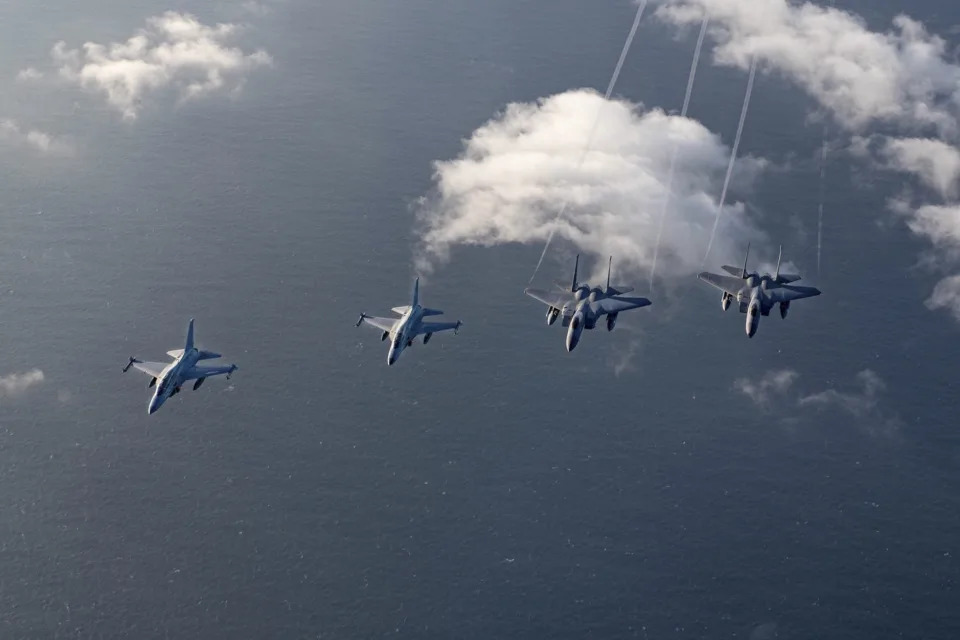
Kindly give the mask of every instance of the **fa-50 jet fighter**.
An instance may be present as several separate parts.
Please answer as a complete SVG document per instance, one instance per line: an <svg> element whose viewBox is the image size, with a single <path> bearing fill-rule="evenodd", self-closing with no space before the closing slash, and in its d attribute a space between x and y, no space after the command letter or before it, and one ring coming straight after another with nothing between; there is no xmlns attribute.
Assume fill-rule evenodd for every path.
<svg viewBox="0 0 960 640"><path fill-rule="evenodd" d="M419 278L417 278L413 287L411 305L394 307L392 311L400 316L399 318L389 318L369 316L362 312L356 326L366 323L382 331L381 341L392 339L388 352L387 365L393 365L406 347L412 346L417 336L423 335L423 344L427 344L434 333L450 330L457 332L461 325L461 321L453 322L423 322L423 318L429 316L443 315L443 311L422 307L419 303Z"/></svg>
<svg viewBox="0 0 960 640"><path fill-rule="evenodd" d="M556 283L559 290L554 292L531 288L524 289L524 293L548 306L546 315L547 325L553 325L562 315L562 326L568 327L566 338L566 348L568 352L572 351L579 342L584 329L592 330L603 316L607 316L606 326L609 332L613 330L620 312L650 305L652 301L641 297L627 297L623 294L633 292L633 287L610 287L610 276L612 265L612 256L609 261L606 289L592 288L587 284L579 284L577 280L578 275L579 255L577 255L572 283L569 287L564 284Z"/></svg>
<svg viewBox="0 0 960 640"><path fill-rule="evenodd" d="M724 311L729 308L731 301L736 301L741 313L747 314L745 328L747 336L752 338L757 330L760 316L768 316L773 307L779 303L781 317L786 318L791 301L804 298L820 295L821 291L813 287L795 286L788 284L802 279L800 275L780 274L780 266L782 255L782 244L780 248L776 272L773 276L767 273L761 276L756 273L748 273L747 268L750 247L748 243L747 251L743 267L723 266L723 270L731 275L727 276L704 272L698 273L698 278L723 291L721 303Z"/></svg>
<svg viewBox="0 0 960 640"><path fill-rule="evenodd" d="M145 362L132 357L123 372L133 367L150 375L151 380L147 387L157 386L148 406L148 414L154 414L166 400L179 392L183 383L196 379L193 389L197 390L207 377L225 374L229 378L238 367L234 364L223 366L198 366L197 361L220 358L220 354L195 348L194 343L194 320L190 319L184 349L171 350L166 354L175 359L171 363Z"/></svg>

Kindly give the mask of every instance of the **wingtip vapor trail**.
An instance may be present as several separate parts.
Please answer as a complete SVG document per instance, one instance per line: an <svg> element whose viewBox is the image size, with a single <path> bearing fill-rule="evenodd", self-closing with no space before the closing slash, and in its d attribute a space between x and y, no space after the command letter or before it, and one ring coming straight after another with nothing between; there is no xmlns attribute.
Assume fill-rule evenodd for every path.
<svg viewBox="0 0 960 640"><path fill-rule="evenodd" d="M577 169L581 167L588 153L593 139L600 122L604 105L613 93L645 10L649 0L640 0L635 17L604 95L604 101L599 108L587 140L587 143L577 163ZM568 202L564 201L555 218L544 247L535 269L527 284L532 283L542 265L543 261L555 234L557 227L557 223L567 209Z"/></svg>
<svg viewBox="0 0 960 640"><path fill-rule="evenodd" d="M724 205L740 143L754 84L757 62L757 58L754 54L751 61L746 91L740 118L725 177L714 223L703 260L702 266L705 266L714 242Z"/></svg>
<svg viewBox="0 0 960 640"><path fill-rule="evenodd" d="M664 201L658 225L658 229L651 269L649 285L650 290L653 290L659 251L666 217L669 209L670 200L672 195L672 187L678 153L678 144L674 143L672 151ZM693 88L703 44L709 21L709 13L705 12L694 51L683 103L681 111L681 118L685 118L687 114L692 95Z"/></svg>

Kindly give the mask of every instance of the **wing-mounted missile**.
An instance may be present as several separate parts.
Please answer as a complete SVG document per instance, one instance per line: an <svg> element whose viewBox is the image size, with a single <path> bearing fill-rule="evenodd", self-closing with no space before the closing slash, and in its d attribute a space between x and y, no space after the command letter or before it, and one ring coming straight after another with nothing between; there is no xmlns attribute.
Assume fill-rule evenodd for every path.
<svg viewBox="0 0 960 640"><path fill-rule="evenodd" d="M554 307L550 307L547 312L546 316L546 320L548 327L554 324L559 316L560 310Z"/></svg>
<svg viewBox="0 0 960 640"><path fill-rule="evenodd" d="M135 363L139 363L143 362L141 361L136 358L131 356L128 363L122 370L123 373L127 372Z"/></svg>
<svg viewBox="0 0 960 640"><path fill-rule="evenodd" d="M790 301L785 301L780 303L779 308L782 319L786 319L790 306Z"/></svg>
<svg viewBox="0 0 960 640"><path fill-rule="evenodd" d="M724 292L722 295L722 299L721 304L723 311L727 311L731 303L732 297L729 293Z"/></svg>
<svg viewBox="0 0 960 640"><path fill-rule="evenodd" d="M432 337L434 335L431 333L425 333L423 339L423 344L426 345Z"/></svg>
<svg viewBox="0 0 960 640"><path fill-rule="evenodd" d="M201 385L202 385L206 378L198 378L193 386L194 391L198 390Z"/></svg>
<svg viewBox="0 0 960 640"><path fill-rule="evenodd" d="M618 314L614 313L612 314L608 314L606 322L608 331L613 331L616 325Z"/></svg>

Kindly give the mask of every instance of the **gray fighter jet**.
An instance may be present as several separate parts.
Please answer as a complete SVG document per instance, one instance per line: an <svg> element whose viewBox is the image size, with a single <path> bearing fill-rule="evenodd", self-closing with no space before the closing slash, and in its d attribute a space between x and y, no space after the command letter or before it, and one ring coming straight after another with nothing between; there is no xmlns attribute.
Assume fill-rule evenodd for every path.
<svg viewBox="0 0 960 640"><path fill-rule="evenodd" d="M441 315L443 311L422 307L419 303L419 277L413 285L411 305L394 307L392 311L401 317L396 318L378 317L361 314L356 326L365 323L382 331L381 342L391 338L391 344L388 351L387 362L388 366L393 365L406 347L412 346L416 337L423 334L423 344L427 344L434 333L451 330L457 333L462 323L458 321L454 322L424 322L423 317Z"/></svg>
<svg viewBox="0 0 960 640"><path fill-rule="evenodd" d="M174 361L169 363L155 362L145 362L131 357L123 372L133 367L151 376L149 387L156 385L156 389L148 405L148 414L154 414L166 400L180 392L182 386L186 381L196 380L192 389L197 390L209 376L226 375L227 380L238 367L234 364L221 366L199 366L197 361L221 358L220 354L209 351L199 350L194 346L194 320L190 319L188 327L186 340L184 348L166 352Z"/></svg>
<svg viewBox="0 0 960 640"><path fill-rule="evenodd" d="M549 307L546 314L547 325L553 325L562 315L562 326L568 327L566 338L566 348L568 352L572 351L579 342L584 329L592 330L603 316L607 316L606 326L609 332L613 330L620 312L650 305L652 301L641 297L627 297L623 295L633 291L632 287L615 288L610 285L610 275L612 264L612 256L608 264L606 289L592 288L586 284L579 284L577 280L578 275L579 255L577 255L572 283L569 287L565 284L557 283L558 291L548 291L532 288L525 289L524 293Z"/></svg>
<svg viewBox="0 0 960 640"><path fill-rule="evenodd" d="M721 303L724 312L728 309L732 301L736 300L740 312L747 314L745 328L747 336L752 338L757 330L760 316L768 316L775 305L779 304L781 318L786 318L791 301L820 295L821 291L813 287L795 286L788 284L802 279L800 275L779 273L782 254L782 244L775 275L766 274L762 276L747 271L750 245L748 244L745 260L742 268L727 265L721 268L730 275L726 276L705 272L698 273L698 278L723 291Z"/></svg>

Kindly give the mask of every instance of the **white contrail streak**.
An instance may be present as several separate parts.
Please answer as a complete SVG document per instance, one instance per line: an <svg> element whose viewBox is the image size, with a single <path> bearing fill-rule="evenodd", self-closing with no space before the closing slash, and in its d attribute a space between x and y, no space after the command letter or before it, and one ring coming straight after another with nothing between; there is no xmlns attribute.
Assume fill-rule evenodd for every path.
<svg viewBox="0 0 960 640"><path fill-rule="evenodd" d="M623 47L619 58L604 95L604 101L598 111L588 137L586 145L577 163L577 170L581 167L589 151L594 136L599 125L604 106L614 90L621 71L632 44L645 9L649 0L641 0L631 28ZM554 220L544 247L535 269L529 281L532 283L540 268L551 243L557 228L557 224L568 206L570 200L564 200Z"/></svg>
<svg viewBox="0 0 960 640"><path fill-rule="evenodd" d="M668 174L665 196L658 226L657 236L651 270L649 287L652 291L655 277L658 256L665 220L667 214L672 193L672 186L679 147L676 141L673 146ZM702 48L709 21L709 14L705 13L696 45L690 70L684 99L680 115L682 119L686 117L691 97Z"/></svg>
<svg viewBox="0 0 960 640"><path fill-rule="evenodd" d="M721 193L717 213L703 261L704 266L711 251L722 213L740 142L747 114L752 93L756 70L756 55L751 61L746 92L736 134Z"/></svg>
<svg viewBox="0 0 960 640"><path fill-rule="evenodd" d="M817 239L817 271L818 277L820 276L821 268L822 233L825 190L825 170L827 154L827 127L825 124L823 140L821 151L819 175L819 193L818 216Z"/></svg>

